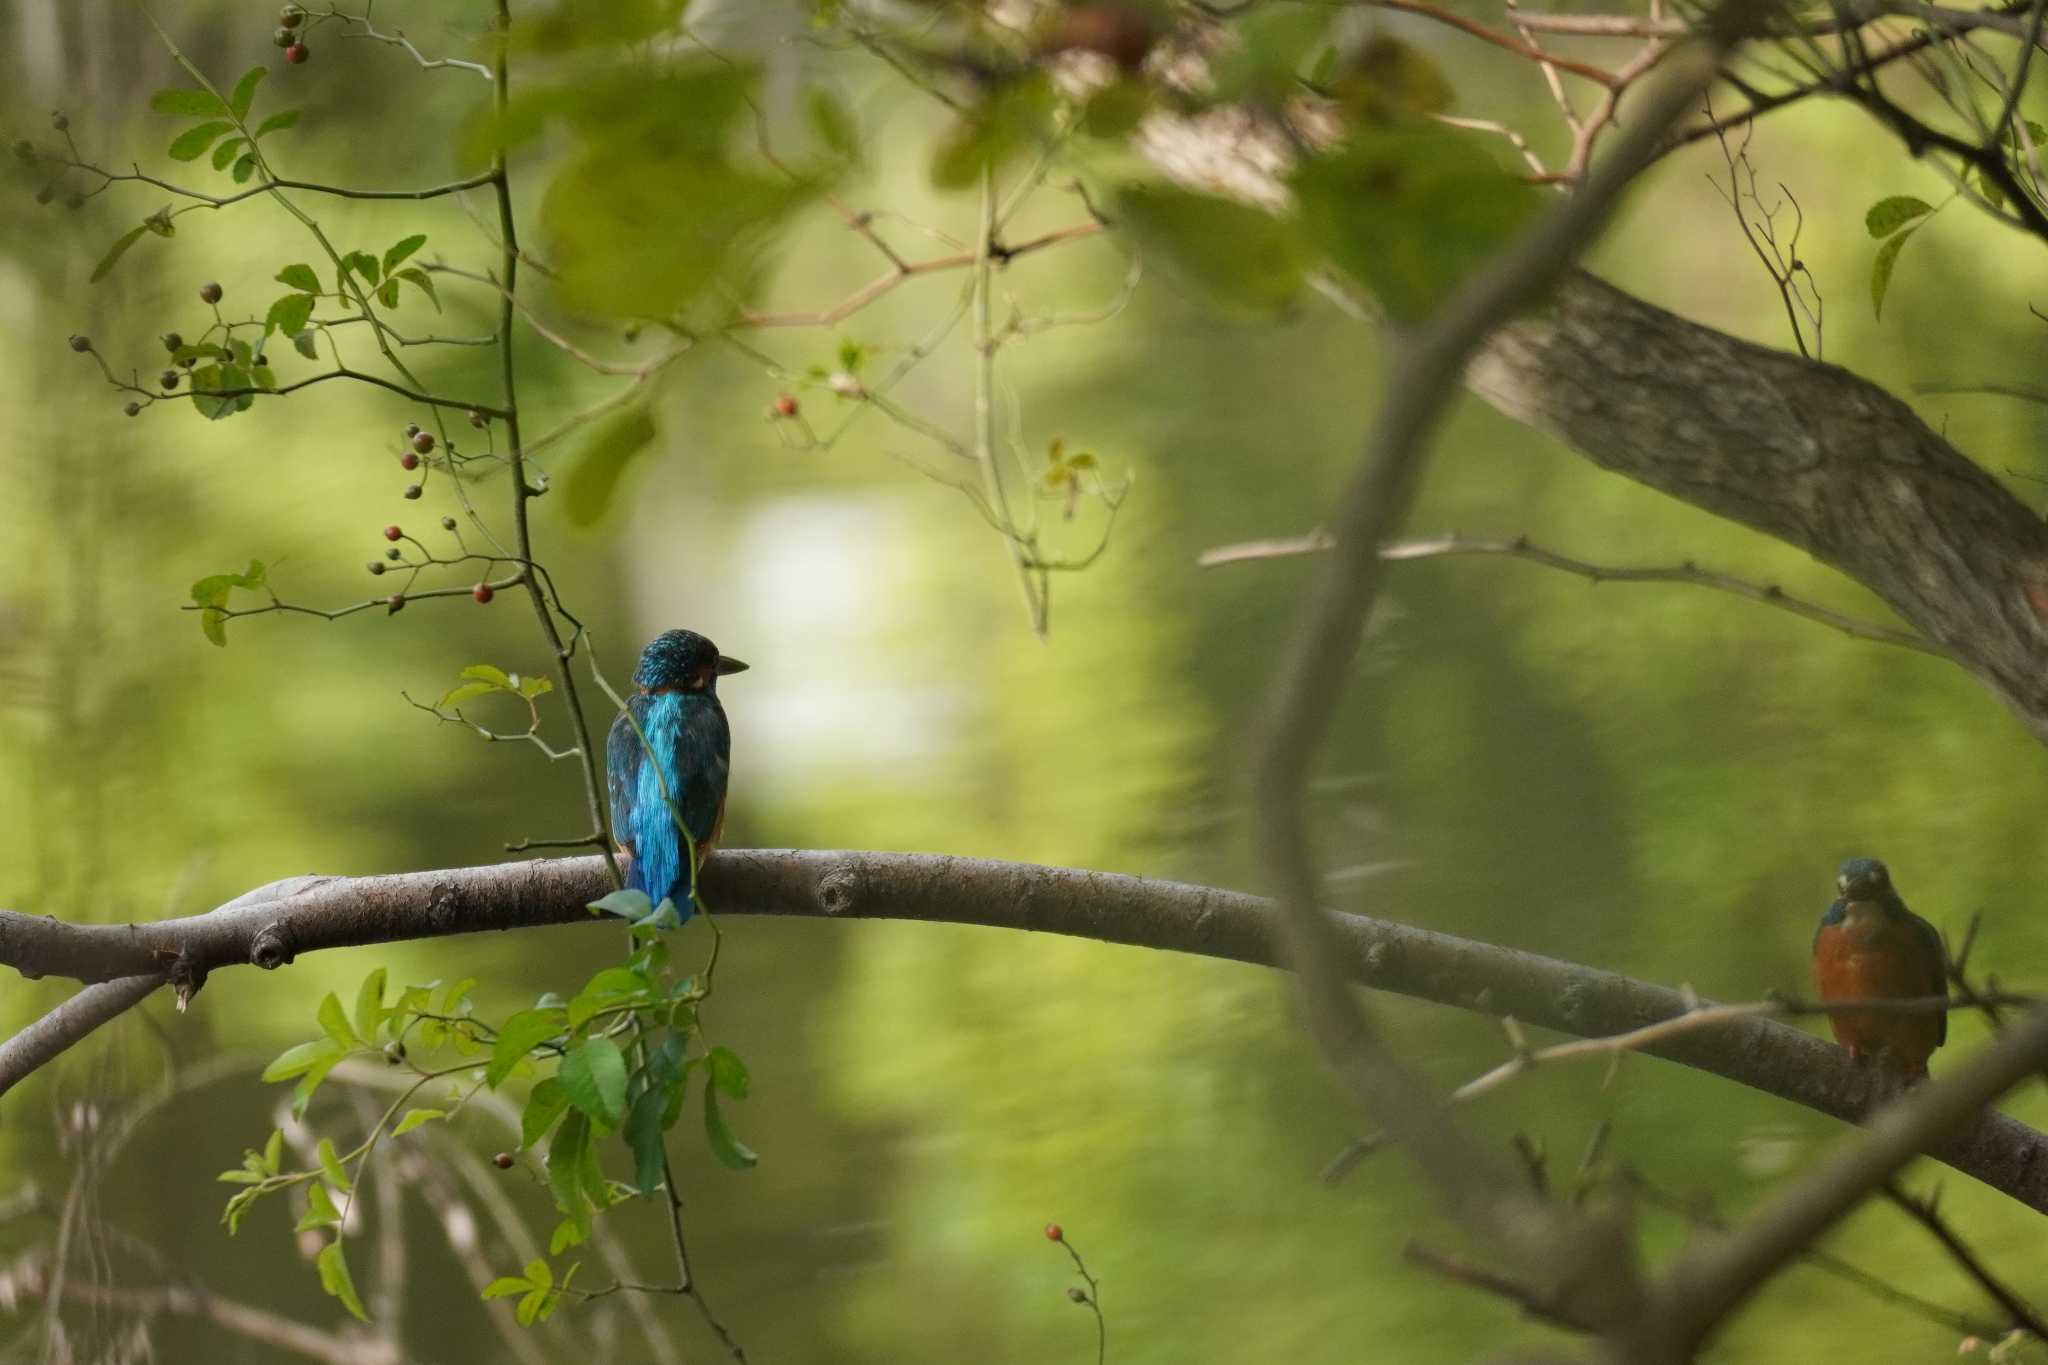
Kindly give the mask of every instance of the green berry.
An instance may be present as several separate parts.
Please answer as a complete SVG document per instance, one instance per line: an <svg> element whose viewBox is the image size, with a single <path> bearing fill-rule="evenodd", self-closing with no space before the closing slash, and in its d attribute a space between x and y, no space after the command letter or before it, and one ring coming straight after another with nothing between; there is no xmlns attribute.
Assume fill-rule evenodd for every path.
<svg viewBox="0 0 2048 1365"><path fill-rule="evenodd" d="M203 303L210 305L218 304L221 300L224 292L221 285L216 282L207 282L200 287L199 296Z"/></svg>
<svg viewBox="0 0 2048 1365"><path fill-rule="evenodd" d="M172 390L176 388L181 378L180 372L175 369L165 369L160 376L160 385L167 390Z"/></svg>
<svg viewBox="0 0 2048 1365"><path fill-rule="evenodd" d="M174 352L181 348L184 344L182 336L175 332L163 334L161 340L168 351Z"/></svg>
<svg viewBox="0 0 2048 1365"><path fill-rule="evenodd" d="M80 334L70 336L68 343L73 352L84 353L92 352L93 346L91 341L87 336Z"/></svg>

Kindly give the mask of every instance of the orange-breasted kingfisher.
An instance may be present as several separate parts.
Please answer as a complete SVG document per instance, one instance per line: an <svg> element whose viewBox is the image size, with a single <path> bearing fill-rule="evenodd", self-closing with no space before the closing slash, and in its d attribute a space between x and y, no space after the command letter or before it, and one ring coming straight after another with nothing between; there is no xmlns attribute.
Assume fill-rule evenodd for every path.
<svg viewBox="0 0 2048 1365"><path fill-rule="evenodd" d="M1842 864L1837 879L1839 898L1823 913L1813 941L1813 973L1821 1002L1947 997L1946 956L1936 928L1909 910L1893 888L1887 867L1875 858L1854 858ZM1853 1062L1875 1055L1907 1079L1925 1079L1929 1056L1946 1041L1946 1011L1932 1009L1925 1011L1839 1011L1829 1014L1833 1034Z"/></svg>
<svg viewBox="0 0 2048 1365"><path fill-rule="evenodd" d="M730 730L715 690L717 678L745 670L748 665L722 655L709 638L680 628L662 633L645 647L633 676L636 691L610 729L607 745L608 786L614 836L630 859L626 886L644 892L655 907L672 899L678 918L687 919L696 907L690 849L678 830L678 818L693 842L698 863L710 854L721 835L728 781Z"/></svg>

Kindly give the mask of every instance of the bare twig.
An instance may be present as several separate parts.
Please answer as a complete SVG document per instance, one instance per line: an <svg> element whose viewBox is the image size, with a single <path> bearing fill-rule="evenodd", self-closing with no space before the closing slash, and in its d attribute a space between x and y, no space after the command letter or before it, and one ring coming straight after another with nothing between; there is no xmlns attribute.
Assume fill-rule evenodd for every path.
<svg viewBox="0 0 2048 1365"><path fill-rule="evenodd" d="M1982 1260L1938 1209L1934 1200L1911 1195L1895 1182L1887 1182L1883 1191L1888 1200L1928 1230L1941 1244L1952 1260L1968 1274L2007 1315L2012 1325L2027 1332L2040 1341L2048 1341L2048 1328L2034 1309L1989 1270Z"/></svg>

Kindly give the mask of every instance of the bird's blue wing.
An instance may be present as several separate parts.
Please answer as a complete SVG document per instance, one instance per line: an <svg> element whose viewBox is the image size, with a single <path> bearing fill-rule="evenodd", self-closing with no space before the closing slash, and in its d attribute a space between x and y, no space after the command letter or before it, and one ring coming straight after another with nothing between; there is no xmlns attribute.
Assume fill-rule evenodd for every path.
<svg viewBox="0 0 2048 1365"><path fill-rule="evenodd" d="M633 841L632 821L640 769L644 755L643 746L626 714L622 712L614 720L607 739L607 772L611 824L614 840L630 848ZM637 696L627 702L627 708L644 707L644 699Z"/></svg>
<svg viewBox="0 0 2048 1365"><path fill-rule="evenodd" d="M628 884L643 889L656 904L670 897L685 918L694 910L688 847L677 827L676 814L700 850L716 836L722 811L729 763L729 728L716 698L698 694L658 693L629 702L647 740L628 790L626 827L636 855ZM640 746L629 725L625 742Z"/></svg>
<svg viewBox="0 0 2048 1365"><path fill-rule="evenodd" d="M674 784L676 799L693 840L699 845L700 856L718 835L728 783L730 738L728 722L719 703L713 697L695 696L687 699L676 743L676 768L681 779Z"/></svg>

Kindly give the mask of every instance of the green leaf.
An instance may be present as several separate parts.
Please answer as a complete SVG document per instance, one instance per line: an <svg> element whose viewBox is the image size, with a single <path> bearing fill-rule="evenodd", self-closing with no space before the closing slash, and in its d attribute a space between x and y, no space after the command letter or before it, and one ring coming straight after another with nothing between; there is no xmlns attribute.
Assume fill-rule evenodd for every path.
<svg viewBox="0 0 2048 1365"><path fill-rule="evenodd" d="M143 226L155 235L165 238L176 237L176 229L171 208L167 203L144 219Z"/></svg>
<svg viewBox="0 0 2048 1365"><path fill-rule="evenodd" d="M437 312L442 311L436 288L427 272L417 267L408 267L397 272L397 278L410 283L427 295Z"/></svg>
<svg viewBox="0 0 2048 1365"><path fill-rule="evenodd" d="M485 1081L488 1086L496 1088L534 1047L563 1032L567 1026L566 1010L555 1008L522 1010L508 1018L498 1032L494 1043L492 1060L486 1070Z"/></svg>
<svg viewBox="0 0 2048 1365"><path fill-rule="evenodd" d="M316 295L321 292L320 282L313 269L305 263L295 263L282 268L275 277L277 281L302 292Z"/></svg>
<svg viewBox="0 0 2048 1365"><path fill-rule="evenodd" d="M394 244L385 252L381 262L384 273L388 276L392 273L395 266L416 252L427 240L426 234L415 234L406 237Z"/></svg>
<svg viewBox="0 0 2048 1365"><path fill-rule="evenodd" d="M1292 94L1297 76L1312 53L1324 45L1333 16L1326 7L1310 5L1262 7L1252 10L1232 24L1236 39L1211 65L1214 99L1220 102L1237 102L1247 98L1276 99Z"/></svg>
<svg viewBox="0 0 2048 1365"><path fill-rule="evenodd" d="M521 1123L522 1147L531 1147L546 1133L569 1107L567 1095L554 1077L549 1077L535 1085L522 1112Z"/></svg>
<svg viewBox="0 0 2048 1365"><path fill-rule="evenodd" d="M335 1225L341 1222L341 1214L334 1204L325 1182L314 1181L308 1186L307 1209L294 1227L295 1234Z"/></svg>
<svg viewBox="0 0 2048 1365"><path fill-rule="evenodd" d="M552 692L553 684L551 680L543 676L534 675L518 679L517 692L522 698L530 700Z"/></svg>
<svg viewBox="0 0 2048 1365"><path fill-rule="evenodd" d="M342 1242L338 1238L322 1249L316 1259L321 1285L326 1292L338 1299L355 1318L365 1322L369 1320L355 1287L344 1256Z"/></svg>
<svg viewBox="0 0 2048 1365"><path fill-rule="evenodd" d="M627 1069L619 1048L609 1038L588 1038L572 1049L562 1062L558 1077L571 1104L605 1129L616 1129L624 1116Z"/></svg>
<svg viewBox="0 0 2048 1365"><path fill-rule="evenodd" d="M556 1225L551 1234L549 1245L549 1254L558 1256L570 1248L582 1244L586 1239L585 1230L576 1219L563 1219Z"/></svg>
<svg viewBox="0 0 2048 1365"><path fill-rule="evenodd" d="M521 1277L502 1276L492 1281L482 1292L481 1296L485 1301L526 1293L531 1287L529 1281Z"/></svg>
<svg viewBox="0 0 2048 1365"><path fill-rule="evenodd" d="M648 917L654 908L650 899L644 891L629 888L612 892L589 905L590 910L620 917L636 923Z"/></svg>
<svg viewBox="0 0 2048 1365"><path fill-rule="evenodd" d="M322 1058L339 1055L333 1043L325 1038L296 1045L287 1049L265 1067L260 1078L263 1082L274 1083L295 1078L309 1071Z"/></svg>
<svg viewBox="0 0 2048 1365"><path fill-rule="evenodd" d="M1406 117L1443 113L1454 105L1454 91L1437 66L1418 47L1381 33L1367 40L1347 63L1338 83L1337 95L1352 117L1377 122Z"/></svg>
<svg viewBox="0 0 2048 1365"><path fill-rule="evenodd" d="M1867 210L1865 221L1867 232L1874 239L1884 238L1917 219L1934 212L1934 206L1914 196L1892 196L1878 201Z"/></svg>
<svg viewBox="0 0 2048 1365"><path fill-rule="evenodd" d="M300 331L292 334L291 339L295 350L307 359L317 361L319 357L317 345L317 334L312 331Z"/></svg>
<svg viewBox="0 0 2048 1365"><path fill-rule="evenodd" d="M487 664L474 664L463 668L457 676L486 682L494 687L514 691L515 686L510 675L498 667Z"/></svg>
<svg viewBox="0 0 2048 1365"><path fill-rule="evenodd" d="M149 101L151 109L160 114L175 116L198 117L218 116L228 112L217 96L207 90L194 88L165 88L154 93Z"/></svg>
<svg viewBox="0 0 2048 1365"><path fill-rule="evenodd" d="M665 1152L663 1144L666 1112L670 1106L670 1093L662 1088L648 1087L634 1101L623 1126L624 1137L635 1158L635 1186L644 1194L653 1192L663 1181Z"/></svg>
<svg viewBox="0 0 2048 1365"><path fill-rule="evenodd" d="M237 1168L220 1172L216 1177L217 1182L249 1185L261 1183L265 1178L261 1173L244 1168Z"/></svg>
<svg viewBox="0 0 2048 1365"><path fill-rule="evenodd" d="M447 1117L447 1112L441 1109L423 1108L415 1108L408 1111L392 1130L392 1137L401 1136L426 1123Z"/></svg>
<svg viewBox="0 0 2048 1365"><path fill-rule="evenodd" d="M821 86L813 86L806 100L806 115L813 131L825 147L837 158L857 166L862 160L862 147L854 115L835 93Z"/></svg>
<svg viewBox="0 0 2048 1365"><path fill-rule="evenodd" d="M224 625L226 618L222 610L226 605L233 588L254 589L261 587L265 580L265 567L261 561L252 560L245 573L213 575L195 582L191 590L194 603L203 609L200 613L203 631L216 645L225 646Z"/></svg>
<svg viewBox="0 0 2048 1365"><path fill-rule="evenodd" d="M655 440L656 430L648 404L642 401L598 420L584 439L582 452L569 473L566 492L568 516L573 523L588 526L599 520L610 505L628 463Z"/></svg>
<svg viewBox="0 0 2048 1365"><path fill-rule="evenodd" d="M712 1049L706 1059L710 1082L716 1089L735 1099L747 1098L749 1086L749 1076L746 1068L738 1056L722 1045Z"/></svg>
<svg viewBox="0 0 2048 1365"><path fill-rule="evenodd" d="M195 408L209 420L221 420L249 407L246 395L236 392L251 386L250 376L239 365L204 366L192 372L190 379L191 399ZM227 393L236 394L231 397L218 396Z"/></svg>
<svg viewBox="0 0 2048 1365"><path fill-rule="evenodd" d="M380 966L372 970L364 979L359 987L353 1013L353 1019L357 1035L366 1042L373 1042L385 1017L384 998L387 979L386 969Z"/></svg>
<svg viewBox="0 0 2048 1365"><path fill-rule="evenodd" d="M362 1041L356 1034L336 994L330 991L324 997L317 1011L317 1019L323 1029L337 1044L346 1049L358 1046Z"/></svg>
<svg viewBox="0 0 2048 1365"><path fill-rule="evenodd" d="M223 1211L222 1219L231 1237L238 1231L240 1221L247 1210L262 1193L260 1189L251 1188L239 1191L228 1201Z"/></svg>
<svg viewBox="0 0 2048 1365"><path fill-rule="evenodd" d="M274 1128L267 1142L259 1161L260 1166L266 1175L274 1175L279 1173L282 1155L282 1131Z"/></svg>
<svg viewBox="0 0 2048 1365"><path fill-rule="evenodd" d="M943 190L964 190L977 185L984 170L999 170L1007 161L1049 138L1050 120L1058 101L1047 78L1041 73L1026 79L1010 81L989 93L980 105L964 113L934 150L928 174L934 187Z"/></svg>
<svg viewBox="0 0 2048 1365"><path fill-rule="evenodd" d="M323 1137L319 1141L316 1151L318 1161L324 1178L338 1190L346 1194L351 1190L352 1184L331 1139Z"/></svg>
<svg viewBox="0 0 2048 1365"><path fill-rule="evenodd" d="M1543 192L1504 170L1470 134L1436 125L1401 124L1361 131L1340 149L1302 162L1291 179L1311 243L1373 292L1395 320L1414 321L1426 316L1507 245L1543 207Z"/></svg>
<svg viewBox="0 0 2048 1365"><path fill-rule="evenodd" d="M288 109L275 112L264 119L255 129L253 135L258 139L272 132L287 129L296 125L300 116L299 109Z"/></svg>
<svg viewBox="0 0 2048 1365"><path fill-rule="evenodd" d="M724 1120L717 1098L718 1090L717 1086L707 1085L704 1090L704 1113L707 1138L713 1154L721 1164L736 1170L752 1169L758 1162L758 1156L734 1136Z"/></svg>
<svg viewBox="0 0 2048 1365"><path fill-rule="evenodd" d="M265 322L266 335L274 332L294 336L304 332L316 301L311 293L291 293L279 297L269 308Z"/></svg>
<svg viewBox="0 0 2048 1365"><path fill-rule="evenodd" d="M228 101L229 108L237 119L245 117L252 103L256 89L267 73L267 67L259 65L251 68L243 74L230 94Z"/></svg>
<svg viewBox="0 0 2048 1365"><path fill-rule="evenodd" d="M548 1179L561 1211L581 1221L588 1204L581 1177L581 1166L588 1147L590 1132L589 1121L583 1113L572 1109L564 1117L556 1129L547 1154Z"/></svg>
<svg viewBox="0 0 2048 1365"><path fill-rule="evenodd" d="M457 685L441 696L435 704L437 709L450 709L458 707L463 703L481 696L504 690L488 683L472 682Z"/></svg>
<svg viewBox="0 0 2048 1365"><path fill-rule="evenodd" d="M291 1109L295 1116L303 1116L313 1096L326 1077L345 1055L341 1050L336 1049L319 1059L300 1079L295 1089Z"/></svg>
<svg viewBox="0 0 2048 1365"><path fill-rule="evenodd" d="M1873 264L1871 288L1875 317L1881 319L1882 306L1890 285L1898 256L1904 245L1918 230L1917 226L1901 232L1885 241L1878 251Z"/></svg>
<svg viewBox="0 0 2048 1365"><path fill-rule="evenodd" d="M652 982L631 967L612 967L601 970L590 979L568 1005L569 1023L572 1030L579 1028L600 1010L620 1001L652 993Z"/></svg>
<svg viewBox="0 0 2048 1365"><path fill-rule="evenodd" d="M224 170L236 157L238 148L245 146L245 139L238 137L223 139L215 148L211 159L214 170Z"/></svg>
<svg viewBox="0 0 2048 1365"><path fill-rule="evenodd" d="M212 121L196 125L182 133L170 143L167 153L172 159L183 162L190 162L201 157L220 135L231 130L234 125L224 121Z"/></svg>
<svg viewBox="0 0 2048 1365"><path fill-rule="evenodd" d="M369 253L361 251L351 251L342 258L343 269L355 273L367 284L373 286L378 284L381 274L378 258Z"/></svg>
<svg viewBox="0 0 2048 1365"><path fill-rule="evenodd" d="M256 168L256 160L252 154L240 157L235 163L232 169L231 178L237 184L246 183L252 176Z"/></svg>
<svg viewBox="0 0 2048 1365"><path fill-rule="evenodd" d="M1112 214L1146 262L1183 289L1232 311L1274 315L1298 295L1305 277L1307 262L1292 225L1261 211L1222 199L1161 184L1129 186L1118 194Z"/></svg>
<svg viewBox="0 0 2048 1365"><path fill-rule="evenodd" d="M378 301L388 309L395 308L399 305L400 291L400 285L397 279L387 279L377 290Z"/></svg>
<svg viewBox="0 0 2048 1365"><path fill-rule="evenodd" d="M128 250L147 230L145 226L138 226L125 233L112 244L95 265L89 277L89 282L97 282L106 276Z"/></svg>

